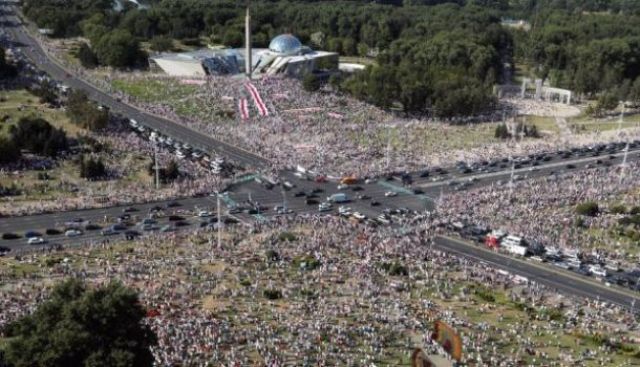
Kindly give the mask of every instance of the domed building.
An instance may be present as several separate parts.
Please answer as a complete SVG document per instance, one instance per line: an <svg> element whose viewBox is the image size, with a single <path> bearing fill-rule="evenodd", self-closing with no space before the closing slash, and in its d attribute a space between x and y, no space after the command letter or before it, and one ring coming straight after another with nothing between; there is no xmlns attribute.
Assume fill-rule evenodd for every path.
<svg viewBox="0 0 640 367"><path fill-rule="evenodd" d="M282 34L272 39L269 45L269 51L282 55L298 55L302 50L303 46L299 39L294 36L290 34Z"/></svg>
<svg viewBox="0 0 640 367"><path fill-rule="evenodd" d="M250 48L251 60L245 59L247 53L246 48L224 49L204 49L196 51L183 53L165 53L150 58L150 65L158 67L168 74L178 76L231 75L235 74L246 73L246 64L250 60L252 66L251 75L257 77L264 75L284 74L294 77L300 77L311 72L335 70L338 68L338 53L314 50L302 44L298 38L291 34L281 34L271 40L268 48Z"/></svg>

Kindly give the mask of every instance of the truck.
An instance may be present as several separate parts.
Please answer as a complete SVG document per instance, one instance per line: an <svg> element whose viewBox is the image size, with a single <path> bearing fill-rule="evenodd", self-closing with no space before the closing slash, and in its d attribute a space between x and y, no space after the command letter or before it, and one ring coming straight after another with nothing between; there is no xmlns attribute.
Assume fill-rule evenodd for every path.
<svg viewBox="0 0 640 367"><path fill-rule="evenodd" d="M344 203L349 201L349 199L347 195L343 193L337 193L327 197L327 201L329 202L336 203Z"/></svg>

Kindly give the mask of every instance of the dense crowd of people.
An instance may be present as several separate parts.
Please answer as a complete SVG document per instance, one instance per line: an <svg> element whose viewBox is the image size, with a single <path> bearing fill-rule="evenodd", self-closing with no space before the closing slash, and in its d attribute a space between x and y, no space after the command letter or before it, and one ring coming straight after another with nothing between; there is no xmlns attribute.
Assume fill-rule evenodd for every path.
<svg viewBox="0 0 640 367"><path fill-rule="evenodd" d="M640 204L640 198L637 194L638 171L640 164L636 161L630 161L625 168L618 165L566 172L535 179L522 180L449 194L439 199L438 213L453 220L466 220L472 223L491 228L505 230L509 233L522 236L530 241L565 250L591 253L592 251L606 258L626 264L630 268L634 268L640 261L640 252L632 241L623 245L618 237L612 234L619 223L620 213L612 212L606 208L622 204L628 210ZM599 216L580 216L576 211L577 205L592 201L603 207Z"/></svg>
<svg viewBox="0 0 640 367"><path fill-rule="evenodd" d="M8 266L1 269L0 330L9 322L28 312L47 295L48 284L66 277L79 277L97 285L115 279L139 290L142 302L149 311L148 321L158 336L159 344L153 351L157 365L361 365L403 364L417 345L433 353L442 353L441 349L431 338L434 320L446 321L463 335L464 361L467 365L509 366L522 363L555 366L582 363L588 358L604 364L625 363L633 359L615 351L615 341L631 343L638 338L631 315L618 307L561 296L534 283L520 281L511 275L474 262L467 261L433 249L429 240L436 234L431 218L401 235L392 229L361 227L333 217L299 217L254 225L248 235L245 227L225 227L222 246L217 248L215 233L205 232L139 239L125 251L121 247L100 245L50 254L27 254L17 258L16 265L36 268L25 276ZM503 294L506 300L498 302L477 297L485 287L491 287L496 298ZM596 334L609 336L610 344L594 345L583 341ZM268 298L267 290L279 295ZM517 311L524 304L529 311Z"/></svg>
<svg viewBox="0 0 640 367"><path fill-rule="evenodd" d="M420 119L401 117L328 90L313 93L304 91L298 81L286 77L271 76L253 81L270 111L269 116L259 116L256 108L250 102L251 117L248 121L242 120L236 106L239 99L249 99L242 80L229 77L207 77L204 84L191 86L196 92L185 93L180 78L150 74L113 74L105 76L90 75L96 82L125 101L152 113L187 125L197 130L250 150L270 160L275 168L302 166L318 172L339 175L371 176L393 169L417 170L426 166L445 165L457 160L475 161L536 152L553 151L558 149L619 140L618 131L598 131L567 137L562 134L545 133L545 139L527 139L523 141L497 141L493 136L493 129L473 124L451 125L429 119ZM156 87L158 82L166 89L162 95L174 95L175 99L154 100L134 97L112 87L115 80L130 85ZM554 110L555 104L522 101L524 110ZM628 135L639 136L640 130L629 128ZM502 116L488 117L487 122L501 121ZM479 138L470 137L479 134Z"/></svg>

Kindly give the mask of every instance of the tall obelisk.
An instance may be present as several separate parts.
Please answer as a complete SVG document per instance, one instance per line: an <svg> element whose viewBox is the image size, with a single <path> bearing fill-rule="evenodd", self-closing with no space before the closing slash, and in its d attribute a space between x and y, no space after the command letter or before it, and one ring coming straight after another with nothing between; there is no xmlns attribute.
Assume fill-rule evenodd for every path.
<svg viewBox="0 0 640 367"><path fill-rule="evenodd" d="M252 62L251 39L251 24L249 6L248 4L246 9L245 28L245 47L246 51L245 60L245 72L248 77L251 78L252 70Z"/></svg>

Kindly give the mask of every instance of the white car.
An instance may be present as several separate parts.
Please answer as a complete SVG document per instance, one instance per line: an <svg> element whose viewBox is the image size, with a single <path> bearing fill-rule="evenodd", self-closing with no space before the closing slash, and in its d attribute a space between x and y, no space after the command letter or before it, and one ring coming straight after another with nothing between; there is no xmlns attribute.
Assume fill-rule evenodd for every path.
<svg viewBox="0 0 640 367"><path fill-rule="evenodd" d="M74 237L82 235L82 233L80 230L76 229L70 229L66 231L65 234L66 237Z"/></svg>
<svg viewBox="0 0 640 367"><path fill-rule="evenodd" d="M369 178L365 180L365 184L370 184L375 182L375 180L370 178Z"/></svg>
<svg viewBox="0 0 640 367"><path fill-rule="evenodd" d="M359 220L363 220L366 219L366 216L363 214L359 212L355 212L351 215L355 218Z"/></svg>
<svg viewBox="0 0 640 367"><path fill-rule="evenodd" d="M329 211L332 209L330 203L322 203L318 205L318 209L320 212Z"/></svg>
<svg viewBox="0 0 640 367"><path fill-rule="evenodd" d="M388 191L384 193L385 197L393 197L397 196L397 193L393 191Z"/></svg>
<svg viewBox="0 0 640 367"><path fill-rule="evenodd" d="M347 189L348 187L348 185L344 184L339 184L337 187L338 191L339 190Z"/></svg>
<svg viewBox="0 0 640 367"><path fill-rule="evenodd" d="M198 217L207 217L211 216L211 213L208 211L204 210L200 210L197 214Z"/></svg>
<svg viewBox="0 0 640 367"><path fill-rule="evenodd" d="M186 158L186 156L184 152L180 150L177 150L176 153L177 158L182 159Z"/></svg>
<svg viewBox="0 0 640 367"><path fill-rule="evenodd" d="M41 237L32 237L28 239L27 243L30 245L44 244L46 241Z"/></svg>

